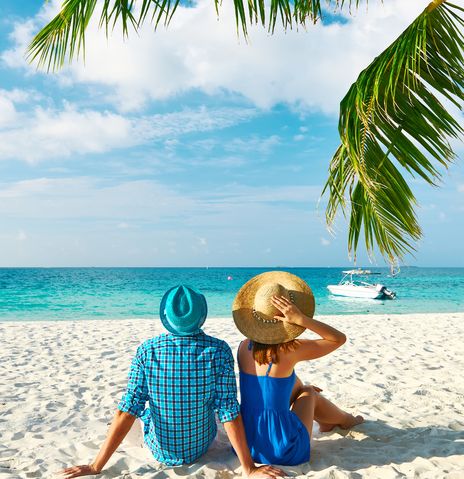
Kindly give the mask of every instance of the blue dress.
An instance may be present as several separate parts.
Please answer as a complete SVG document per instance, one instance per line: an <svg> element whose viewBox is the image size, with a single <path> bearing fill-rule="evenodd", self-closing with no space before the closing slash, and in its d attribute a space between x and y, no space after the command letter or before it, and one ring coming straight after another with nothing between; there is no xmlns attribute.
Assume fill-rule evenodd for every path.
<svg viewBox="0 0 464 479"><path fill-rule="evenodd" d="M296 378L294 370L289 377L283 378L270 377L269 373L272 366L271 362L265 376L257 376L240 371L241 411L248 444L254 461L263 464L295 465L310 461L310 438L306 428L297 415L290 410L290 398Z"/></svg>

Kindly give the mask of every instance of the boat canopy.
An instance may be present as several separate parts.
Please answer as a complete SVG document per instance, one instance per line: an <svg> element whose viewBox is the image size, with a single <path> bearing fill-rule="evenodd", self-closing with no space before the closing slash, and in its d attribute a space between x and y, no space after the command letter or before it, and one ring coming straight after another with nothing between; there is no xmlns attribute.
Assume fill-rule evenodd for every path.
<svg viewBox="0 0 464 479"><path fill-rule="evenodd" d="M376 274L378 275L382 273L377 272L373 272L370 270L365 270L358 268L360 269L356 269L343 271L343 274L356 275L372 275Z"/></svg>

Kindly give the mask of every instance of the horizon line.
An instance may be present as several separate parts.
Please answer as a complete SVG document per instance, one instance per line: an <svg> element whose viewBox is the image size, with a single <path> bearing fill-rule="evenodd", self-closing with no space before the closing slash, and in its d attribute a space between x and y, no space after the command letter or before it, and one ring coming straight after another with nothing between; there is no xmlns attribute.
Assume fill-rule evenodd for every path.
<svg viewBox="0 0 464 479"><path fill-rule="evenodd" d="M390 269L389 265L379 266L374 265L370 266L338 265L332 266L303 266L281 265L259 266L232 266L228 265L216 266L120 266L116 265L110 266L91 266L87 265L85 266L0 266L0 270L3 269L78 269L109 269L113 268L126 269L265 269L274 268L281 269L285 268L298 269L332 269L347 268L356 269L361 268L384 269ZM454 266L418 265L400 265L400 268L444 268L455 269L464 268L464 265Z"/></svg>

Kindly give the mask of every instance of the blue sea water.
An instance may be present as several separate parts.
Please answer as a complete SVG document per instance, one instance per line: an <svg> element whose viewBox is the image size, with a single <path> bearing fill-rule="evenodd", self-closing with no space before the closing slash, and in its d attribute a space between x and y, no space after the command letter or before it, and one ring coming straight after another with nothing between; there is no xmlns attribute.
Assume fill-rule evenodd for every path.
<svg viewBox="0 0 464 479"><path fill-rule="evenodd" d="M154 318L158 316L158 306L163 293L172 286L182 283L190 285L204 293L208 301L210 317L229 317L234 296L242 285L256 274L277 268L50 268L2 268L0 272L0 320L70 320L93 319ZM387 268L369 268L382 274L374 277L372 282L382 282L397 293L397 299L383 301L333 297L325 287L329 284L336 284L341 278L342 268L284 268L308 281L316 297L316 314L344 314L456 312L464 311L464 268L409 268L403 268L398 276L390 277Z"/></svg>

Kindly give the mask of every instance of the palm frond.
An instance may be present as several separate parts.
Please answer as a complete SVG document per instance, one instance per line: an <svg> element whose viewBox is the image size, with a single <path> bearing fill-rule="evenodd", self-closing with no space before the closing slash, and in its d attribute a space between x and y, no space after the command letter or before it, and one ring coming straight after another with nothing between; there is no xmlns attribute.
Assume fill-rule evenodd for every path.
<svg viewBox="0 0 464 479"><path fill-rule="evenodd" d="M55 69L63 65L67 55L71 58L85 47L85 31L90 20L94 12L97 0L64 0L60 13L36 35L28 49L28 58L31 62L37 59L39 66L48 68L46 70Z"/></svg>
<svg viewBox="0 0 464 479"><path fill-rule="evenodd" d="M61 11L34 38L28 48L27 56L30 62L36 61L39 67L55 71L62 67L66 59L71 60L85 50L85 32L97 6L97 0L63 0ZM279 18L284 30L290 29L295 25L305 26L310 23L316 23L322 15L322 5L324 4L335 12L341 10L345 5L358 7L361 0L310 0L273 0L269 2L262 0L233 0L234 4L237 31L247 37L250 25L259 24L273 33ZM103 0L100 16L100 27L105 28L106 34L117 25L121 24L123 35L127 36L131 25L136 32L147 19L152 23L155 29L161 24L168 26L181 0ZM213 0L216 11L218 15L223 0Z"/></svg>
<svg viewBox="0 0 464 479"><path fill-rule="evenodd" d="M38 68L44 68L48 71L56 71L62 67L67 58L71 60L85 50L85 33L91 18L95 12L97 0L63 0L61 10L33 39L28 48L27 57L30 62L37 61ZM168 25L178 5L181 0L118 0L103 0L99 25L105 29L107 35L120 22L124 37L128 35L130 25L137 31L148 16L155 29L162 23Z"/></svg>
<svg viewBox="0 0 464 479"><path fill-rule="evenodd" d="M348 250L355 256L363 229L366 248L371 255L376 244L382 255L390 261L415 251L415 244L422 234L415 211L416 200L404 177L405 173L422 178L427 184L436 185L441 176L440 170L448 166L455 157L449 138L462 138L463 128L438 99L437 93L462 110L464 102L464 46L462 8L442 0L436 0L383 52L361 73L341 103L339 125L341 144L331 161L328 178L323 193L329 192L326 214L328 225L332 227L339 207L349 219Z"/></svg>

